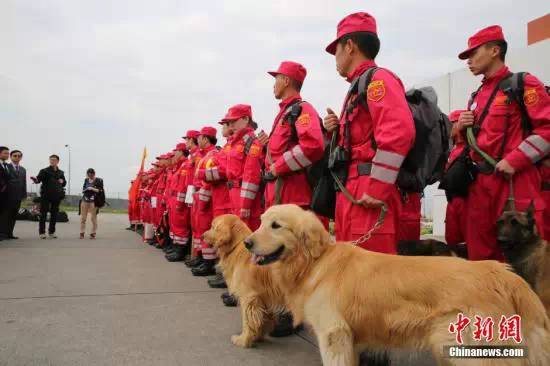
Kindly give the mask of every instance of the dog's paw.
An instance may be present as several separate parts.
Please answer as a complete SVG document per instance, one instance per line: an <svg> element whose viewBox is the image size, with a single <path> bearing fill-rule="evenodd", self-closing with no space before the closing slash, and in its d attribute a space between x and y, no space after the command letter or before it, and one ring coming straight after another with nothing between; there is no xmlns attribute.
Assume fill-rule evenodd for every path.
<svg viewBox="0 0 550 366"><path fill-rule="evenodd" d="M246 348L250 348L252 345L252 340L242 335L233 335L231 338L232 343L237 346L239 347Z"/></svg>

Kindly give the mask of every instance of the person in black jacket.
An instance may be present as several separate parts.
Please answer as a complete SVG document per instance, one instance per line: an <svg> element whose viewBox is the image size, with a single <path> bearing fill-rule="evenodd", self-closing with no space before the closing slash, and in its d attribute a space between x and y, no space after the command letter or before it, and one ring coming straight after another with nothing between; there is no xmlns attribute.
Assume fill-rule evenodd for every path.
<svg viewBox="0 0 550 366"><path fill-rule="evenodd" d="M0 235L5 239L19 239L14 234L14 229L16 222L16 218L22 202L27 196L26 171L24 167L20 164L23 155L20 150L12 150L10 153L11 164L8 164L10 171L11 178L8 182L7 191L7 211L2 216L0 224Z"/></svg>
<svg viewBox="0 0 550 366"><path fill-rule="evenodd" d="M9 201L10 195L9 189L15 177L15 172L12 165L8 163L9 153L9 149L4 146L0 146L0 241L8 239L8 234L10 203Z"/></svg>
<svg viewBox="0 0 550 366"><path fill-rule="evenodd" d="M35 184L41 183L40 194L40 211L39 234L42 239L46 239L45 228L45 224L48 211L50 212L50 221L48 231L50 239L54 239L58 237L55 234L57 217L60 203L65 197L65 187L67 183L63 171L58 168L59 160L59 155L51 155L49 158L50 162L50 166L41 170L37 176L31 178Z"/></svg>
<svg viewBox="0 0 550 366"><path fill-rule="evenodd" d="M81 225L80 226L80 239L84 239L86 227L87 216L90 214L92 223L92 229L90 235L90 239L96 239L97 223L97 214L99 209L102 205L100 202L101 198L104 193L103 182L101 178L95 176L95 171L92 167L87 170L87 178L85 178L83 185L83 195L80 204Z"/></svg>

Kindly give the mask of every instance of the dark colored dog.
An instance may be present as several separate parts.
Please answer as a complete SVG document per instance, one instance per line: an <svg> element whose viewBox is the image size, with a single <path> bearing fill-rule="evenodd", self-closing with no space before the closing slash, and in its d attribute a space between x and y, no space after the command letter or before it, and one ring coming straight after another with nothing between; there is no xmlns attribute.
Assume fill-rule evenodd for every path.
<svg viewBox="0 0 550 366"><path fill-rule="evenodd" d="M427 239L425 240L404 240L399 242L398 245L397 251L399 255L412 256L451 256L463 258L467 258L468 257L466 245L462 244L454 245L447 245L446 243L432 239Z"/></svg>
<svg viewBox="0 0 550 366"><path fill-rule="evenodd" d="M497 242L502 251L504 256L515 272L527 281L539 296L545 307L548 315L550 315L550 246L538 235L534 217L534 213L535 209L533 203L529 207L526 212L518 212L513 205L506 208L497 223Z"/></svg>

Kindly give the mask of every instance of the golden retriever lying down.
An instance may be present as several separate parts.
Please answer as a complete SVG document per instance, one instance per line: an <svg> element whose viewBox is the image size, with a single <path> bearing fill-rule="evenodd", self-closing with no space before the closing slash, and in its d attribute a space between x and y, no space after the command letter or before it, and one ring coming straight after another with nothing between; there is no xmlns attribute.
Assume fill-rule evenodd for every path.
<svg viewBox="0 0 550 366"><path fill-rule="evenodd" d="M205 241L216 248L220 259L219 264L223 272L229 291L239 299L242 319L242 334L231 336L232 343L241 347L249 347L256 341L260 340L273 329L275 315L285 310L283 296L279 287L275 286L269 268L256 266L251 260L252 254L246 250L242 241L252 233L247 225L234 215L223 215L214 219L210 229L204 235Z"/></svg>
<svg viewBox="0 0 550 366"><path fill-rule="evenodd" d="M296 324L304 321L311 325L317 337L324 365L356 365L359 352L367 348L380 351L393 348L431 351L440 364L461 365L550 365L550 322L538 297L520 277L508 270L507 266L494 261L471 262L453 257L412 257L389 255L367 251L345 243L331 244L329 235L315 215L294 205L273 206L263 215L260 228L245 240L245 245L254 255L254 261L260 265L272 263L273 280L282 288L289 310L293 312ZM517 344L513 341L499 341L498 323L503 315L509 317L516 314L521 316L522 346L528 346L528 359L444 359L444 345L456 345L456 334L450 334L449 327L451 323L456 323L459 312L473 320L462 333L464 344L483 345L471 338L476 314L482 317L491 316L495 324L495 339L490 345Z"/></svg>

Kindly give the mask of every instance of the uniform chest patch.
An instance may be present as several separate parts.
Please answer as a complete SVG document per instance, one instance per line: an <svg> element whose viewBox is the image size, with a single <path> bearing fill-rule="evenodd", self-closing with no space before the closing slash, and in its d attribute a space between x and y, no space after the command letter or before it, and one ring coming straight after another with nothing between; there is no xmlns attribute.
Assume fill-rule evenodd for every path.
<svg viewBox="0 0 550 366"><path fill-rule="evenodd" d="M385 85L383 80L375 80L370 83L367 89L367 96L368 100L372 101L377 102L383 99L385 95Z"/></svg>
<svg viewBox="0 0 550 366"><path fill-rule="evenodd" d="M526 106L532 106L537 104L539 100L539 97L536 89L526 89L524 93L524 102Z"/></svg>
<svg viewBox="0 0 550 366"><path fill-rule="evenodd" d="M300 115L297 120L297 124L301 126L306 127L310 125L311 118L309 114L307 113Z"/></svg>
<svg viewBox="0 0 550 366"><path fill-rule="evenodd" d="M244 151L244 145L240 144L236 146L235 150L239 153L245 152Z"/></svg>
<svg viewBox="0 0 550 366"><path fill-rule="evenodd" d="M252 145L250 149L249 153L251 157L257 157L259 155L260 151L260 146L256 145Z"/></svg>

